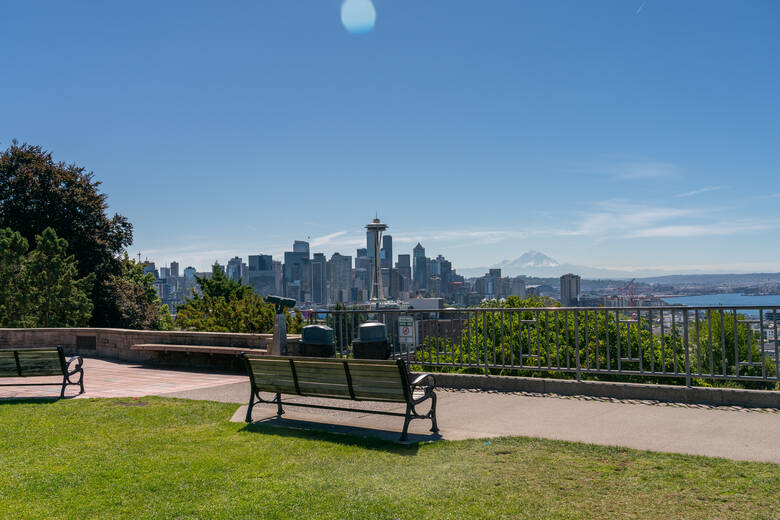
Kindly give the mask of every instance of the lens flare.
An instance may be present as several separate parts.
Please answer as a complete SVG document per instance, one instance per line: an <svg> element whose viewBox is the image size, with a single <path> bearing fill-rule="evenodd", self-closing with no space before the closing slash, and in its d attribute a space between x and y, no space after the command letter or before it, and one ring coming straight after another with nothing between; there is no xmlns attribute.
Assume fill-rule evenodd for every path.
<svg viewBox="0 0 780 520"><path fill-rule="evenodd" d="M341 12L341 19L344 26L351 34L363 34L369 32L374 28L376 17L376 12L371 0L346 0L342 3Z"/></svg>

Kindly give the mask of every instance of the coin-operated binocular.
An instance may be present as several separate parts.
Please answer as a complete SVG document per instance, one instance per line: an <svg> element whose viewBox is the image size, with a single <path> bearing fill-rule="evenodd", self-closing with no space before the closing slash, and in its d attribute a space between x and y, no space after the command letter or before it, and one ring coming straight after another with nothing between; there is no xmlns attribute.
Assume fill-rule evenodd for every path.
<svg viewBox="0 0 780 520"><path fill-rule="evenodd" d="M283 314L285 308L291 308L295 306L297 300L290 298L286 298L278 296L272 295L268 295L265 299L266 302L275 305L276 314Z"/></svg>
<svg viewBox="0 0 780 520"><path fill-rule="evenodd" d="M270 355L286 355L287 351L286 314L285 309L294 307L296 303L295 299L282 297L273 295L268 295L265 299L266 302L274 305L276 313L274 319L273 337Z"/></svg>

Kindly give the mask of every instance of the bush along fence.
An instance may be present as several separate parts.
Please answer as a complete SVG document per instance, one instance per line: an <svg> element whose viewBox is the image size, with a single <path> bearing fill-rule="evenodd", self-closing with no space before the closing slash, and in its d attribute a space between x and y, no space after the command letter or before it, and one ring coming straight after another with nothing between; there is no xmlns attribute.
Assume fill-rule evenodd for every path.
<svg viewBox="0 0 780 520"><path fill-rule="evenodd" d="M441 309L433 311L390 309L352 309L309 313L308 323L325 323L334 329L337 356L349 357L360 324L370 320L386 323L389 341L394 357L405 357L411 364L446 372L528 375L645 382L665 382L706 385L739 382L736 386L759 388L780 387L780 346L777 326L780 316L774 307L646 307L590 308L539 307L533 308L483 308Z"/></svg>

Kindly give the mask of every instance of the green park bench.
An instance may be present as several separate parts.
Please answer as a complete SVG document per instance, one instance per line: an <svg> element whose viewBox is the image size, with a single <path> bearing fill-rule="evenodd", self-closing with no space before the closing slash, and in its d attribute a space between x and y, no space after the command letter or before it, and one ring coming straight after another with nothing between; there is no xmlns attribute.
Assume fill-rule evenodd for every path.
<svg viewBox="0 0 780 520"><path fill-rule="evenodd" d="M78 385L80 389L80 394L84 392L83 377L83 360L81 356L76 356L66 360L65 356L61 347L50 348L0 349L0 379L5 378L33 377L42 376L63 376L62 383L45 382L25 383L16 382L12 383L0 383L0 386L51 386L57 384L62 384L60 397L64 397L66 386L71 385ZM72 381L71 377L79 373L79 378L77 382Z"/></svg>
<svg viewBox="0 0 780 520"><path fill-rule="evenodd" d="M277 404L277 416L284 414L281 394L291 394L300 396L361 401L393 402L406 404L406 413L379 410L358 409L287 401L285 405L398 416L405 417L401 440L406 440L409 422L413 419L430 419L432 423L431 431L437 434L435 380L432 374L421 374L410 381L410 375L404 360L368 360L263 356L244 355L251 386L250 398L245 422L252 422L252 408L257 403ZM427 413L419 414L414 407L430 399L431 407ZM260 392L268 392L277 394L270 400L261 399Z"/></svg>

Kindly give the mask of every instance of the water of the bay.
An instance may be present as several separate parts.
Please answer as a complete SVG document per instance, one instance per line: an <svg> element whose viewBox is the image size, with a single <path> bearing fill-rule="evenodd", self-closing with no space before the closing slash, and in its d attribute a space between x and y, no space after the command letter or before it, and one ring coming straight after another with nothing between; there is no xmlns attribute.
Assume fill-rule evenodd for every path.
<svg viewBox="0 0 780 520"><path fill-rule="evenodd" d="M724 294L712 294L667 298L662 299L667 303L673 305L681 305L694 307L709 306L769 306L774 307L780 310L780 295L744 295L740 293L726 293ZM758 311L740 311L750 315L757 315Z"/></svg>

